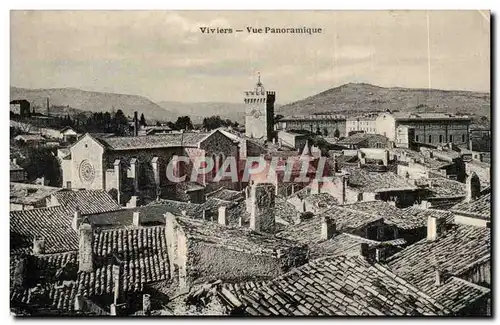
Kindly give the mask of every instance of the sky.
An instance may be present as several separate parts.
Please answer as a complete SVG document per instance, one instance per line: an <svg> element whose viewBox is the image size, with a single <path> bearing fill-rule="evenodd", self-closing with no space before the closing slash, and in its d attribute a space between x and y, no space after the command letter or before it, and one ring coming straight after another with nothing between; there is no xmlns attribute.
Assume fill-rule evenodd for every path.
<svg viewBox="0 0 500 325"><path fill-rule="evenodd" d="M243 91L253 89L259 72L266 90L276 90L277 102L283 104L298 100L349 82L390 86L490 92L490 17L488 11L132 11L11 11L11 86L30 88L58 88L71 87L87 90L141 95L155 101L206 102L243 102ZM246 32L227 34L203 34L199 29L204 26L243 29L247 27L297 27L322 28L322 34L250 34Z"/></svg>

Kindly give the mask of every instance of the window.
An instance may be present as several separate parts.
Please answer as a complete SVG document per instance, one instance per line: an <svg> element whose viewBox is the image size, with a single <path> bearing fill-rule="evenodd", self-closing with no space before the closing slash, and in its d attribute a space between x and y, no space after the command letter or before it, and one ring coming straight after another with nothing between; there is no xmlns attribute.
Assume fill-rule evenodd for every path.
<svg viewBox="0 0 500 325"><path fill-rule="evenodd" d="M462 134L462 142L465 142L465 134Z"/></svg>
<svg viewBox="0 0 500 325"><path fill-rule="evenodd" d="M444 136L443 135L439 135L439 141L440 143L445 142L443 140Z"/></svg>
<svg viewBox="0 0 500 325"><path fill-rule="evenodd" d="M417 135L415 135L415 141L418 142L419 140L419 136Z"/></svg>
<svg viewBox="0 0 500 325"><path fill-rule="evenodd" d="M428 138L428 142L431 143L432 141L432 135L429 135Z"/></svg>
<svg viewBox="0 0 500 325"><path fill-rule="evenodd" d="M71 181L67 181L66 183L66 187L67 189L71 189Z"/></svg>
<svg viewBox="0 0 500 325"><path fill-rule="evenodd" d="M453 135L450 135L449 138L449 142L453 142Z"/></svg>

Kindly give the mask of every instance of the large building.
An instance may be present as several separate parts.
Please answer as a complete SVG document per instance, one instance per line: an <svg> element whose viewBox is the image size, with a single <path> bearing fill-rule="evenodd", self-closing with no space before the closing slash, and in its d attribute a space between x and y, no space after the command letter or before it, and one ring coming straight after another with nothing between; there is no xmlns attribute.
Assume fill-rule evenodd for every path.
<svg viewBox="0 0 500 325"><path fill-rule="evenodd" d="M356 132L361 132L371 134L376 134L376 121L377 115L373 114L367 114L367 115L352 117L347 118L346 123L346 131L345 135L348 136Z"/></svg>
<svg viewBox="0 0 500 325"><path fill-rule="evenodd" d="M244 100L245 104L245 136L252 138L263 138L270 141L273 137L274 125L274 115L275 91L266 91L260 80L260 75L254 90L245 92L245 96Z"/></svg>
<svg viewBox="0 0 500 325"><path fill-rule="evenodd" d="M284 117L279 122L277 128L281 130L291 131L304 130L314 133L319 133L324 136L333 137L338 137L346 135L346 120L345 116L329 114L323 115L300 115Z"/></svg>
<svg viewBox="0 0 500 325"><path fill-rule="evenodd" d="M459 116L448 113L404 113L400 112L394 113L387 112L379 115L376 120L376 133L381 134L393 141L398 145L401 141L412 141L416 143L421 143L435 145L446 143L452 143L456 145L465 145L469 143L469 135L471 118L467 116Z"/></svg>
<svg viewBox="0 0 500 325"><path fill-rule="evenodd" d="M61 162L63 184L68 188L103 189L113 194L120 204L126 204L136 197L145 201L158 198L169 198L175 193L171 193L173 187L178 186L167 179L167 166L173 159L174 173L175 177L190 176L197 158L211 157L215 161L214 171L219 170L226 157L238 157L239 153L237 144L219 131L214 131L210 133L182 133L145 136L111 137L99 137L87 134L80 139L68 149L59 150L58 157ZM199 175L199 179L190 181L199 183L196 188L204 188L199 185L210 187L219 186L226 183L227 186L238 186L222 180L217 183L211 182L216 176L215 172L205 175ZM189 163L181 162L180 156L188 157Z"/></svg>

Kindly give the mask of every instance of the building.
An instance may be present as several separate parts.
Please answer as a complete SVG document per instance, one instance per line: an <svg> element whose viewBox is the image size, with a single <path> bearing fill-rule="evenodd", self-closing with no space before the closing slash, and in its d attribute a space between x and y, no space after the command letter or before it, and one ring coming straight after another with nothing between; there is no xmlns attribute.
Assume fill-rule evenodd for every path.
<svg viewBox="0 0 500 325"><path fill-rule="evenodd" d="M26 171L22 167L17 164L17 162L16 158L14 158L10 160L10 181L13 182L25 182L26 180Z"/></svg>
<svg viewBox="0 0 500 325"><path fill-rule="evenodd" d="M74 142L77 140L78 136L77 132L73 129L70 127L68 126L60 130L60 139L64 142Z"/></svg>
<svg viewBox="0 0 500 325"><path fill-rule="evenodd" d="M12 113L20 115L22 117L31 115L30 104L30 102L24 99L20 99L22 100L12 100L10 103L10 110Z"/></svg>
<svg viewBox="0 0 500 325"><path fill-rule="evenodd" d="M372 148L390 148L390 142L387 137L379 134L355 133L350 135L345 138L340 140L335 143L336 145L343 146L349 149Z"/></svg>
<svg viewBox="0 0 500 325"><path fill-rule="evenodd" d="M491 235L489 228L466 225L445 225L437 219L430 216L427 229L427 237L407 247L387 260L387 265L390 270L430 295L441 303L448 306L455 315L489 315L491 293L490 289L491 277L490 263Z"/></svg>
<svg viewBox="0 0 500 325"><path fill-rule="evenodd" d="M273 138L274 124L274 106L276 95L274 91L266 91L260 79L260 74L254 90L246 91L244 100L245 106L245 136L252 138L262 138L269 141Z"/></svg>
<svg viewBox="0 0 500 325"><path fill-rule="evenodd" d="M361 132L369 134L376 134L376 121L377 115L373 114L368 114L363 116L351 117L346 118L346 131L345 135L346 137L357 132Z"/></svg>
<svg viewBox="0 0 500 325"><path fill-rule="evenodd" d="M97 137L87 134L81 138L68 149L58 151L58 156L61 162L63 184L68 188L102 189L113 194L116 201L123 205L130 202L139 202L143 203L160 198L168 198L175 190L177 183L169 181L166 174L168 163L173 164L175 177L189 177L192 173L193 168L198 168L202 158L209 157L214 161L213 173L199 175L199 180L190 180L200 182L203 186L214 187L225 185L237 187L238 183L223 179L219 182L212 182L226 157L235 157L238 162L238 147L236 143L216 130L210 133L181 133L143 136L111 137ZM181 162L180 156L187 158L188 162Z"/></svg>
<svg viewBox="0 0 500 325"><path fill-rule="evenodd" d="M281 147L285 146L296 150L300 150L304 148L304 146L306 143L308 138L307 135L280 130L277 135L278 137L278 146Z"/></svg>
<svg viewBox="0 0 500 325"><path fill-rule="evenodd" d="M277 125L277 130L293 131L304 130L313 133L318 133L326 137L334 137L338 138L346 134L346 120L345 116L337 115L298 115L288 116L280 119Z"/></svg>
<svg viewBox="0 0 500 325"><path fill-rule="evenodd" d="M398 112L394 113L388 112L380 114L375 121L377 134L381 134L398 144L399 140L404 145L411 141L417 143L428 144L436 146L439 144L450 143L457 145L468 145L469 141L470 127L472 120L469 116L460 116L448 113L406 113ZM400 128L400 126L406 126L406 128ZM410 132L410 137L407 133Z"/></svg>
<svg viewBox="0 0 500 325"><path fill-rule="evenodd" d="M47 207L47 200L55 193L62 190L61 188L38 185L24 183L20 183L10 182L10 211L23 210L27 210L39 208Z"/></svg>

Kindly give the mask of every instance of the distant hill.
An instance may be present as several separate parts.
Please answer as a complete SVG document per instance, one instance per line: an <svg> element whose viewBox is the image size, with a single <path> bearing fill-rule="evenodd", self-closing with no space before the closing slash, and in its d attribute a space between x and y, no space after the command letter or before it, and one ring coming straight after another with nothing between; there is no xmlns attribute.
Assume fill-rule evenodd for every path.
<svg viewBox="0 0 500 325"><path fill-rule="evenodd" d="M454 91L402 88L387 88L361 83L351 83L332 88L310 97L279 107L276 112L283 115L305 115L323 113L333 113L351 116L366 112L392 110L419 112L443 112L473 114L490 118L490 94L467 91Z"/></svg>
<svg viewBox="0 0 500 325"><path fill-rule="evenodd" d="M201 123L204 117L208 117L218 115L224 119L229 119L233 121L236 121L241 124L244 124L245 108L245 104L243 103L208 102L191 103L167 101L157 102L163 108L179 116L187 115L190 116L193 123Z"/></svg>
<svg viewBox="0 0 500 325"><path fill-rule="evenodd" d="M68 112L72 109L95 112L103 112L121 109L127 116L133 116L133 111L138 111L139 115L143 113L148 121L170 121L175 120L176 115L166 110L150 100L142 96L88 91L84 91L79 89L73 88L35 89L30 89L14 87L10 87L10 96L11 100L18 99L27 99L32 105L40 107L36 110L41 113L46 113L46 99L49 98L51 106L64 106L69 107Z"/></svg>

